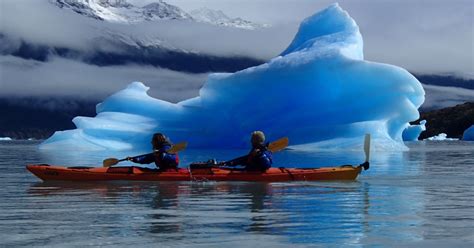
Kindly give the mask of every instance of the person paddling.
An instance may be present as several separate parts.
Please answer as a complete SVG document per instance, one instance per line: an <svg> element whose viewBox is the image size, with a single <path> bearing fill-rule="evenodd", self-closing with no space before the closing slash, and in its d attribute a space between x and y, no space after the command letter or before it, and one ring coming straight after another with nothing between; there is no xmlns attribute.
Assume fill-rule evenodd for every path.
<svg viewBox="0 0 474 248"><path fill-rule="evenodd" d="M272 152L268 148L268 144L265 144L265 134L261 131L254 131L251 135L251 140L252 148L248 154L248 155L235 160L229 162L224 165L228 166L232 166L241 165L245 166L245 170L258 171L265 171L270 168L273 162L272 157Z"/></svg>
<svg viewBox="0 0 474 248"><path fill-rule="evenodd" d="M131 161L135 163L143 164L147 164L155 162L156 167L161 170L176 169L179 163L179 159L178 154L172 154L167 152L172 146L172 144L166 136L161 133L155 133L152 138L151 143L153 147L153 153L151 153L135 157L127 157L127 160Z"/></svg>

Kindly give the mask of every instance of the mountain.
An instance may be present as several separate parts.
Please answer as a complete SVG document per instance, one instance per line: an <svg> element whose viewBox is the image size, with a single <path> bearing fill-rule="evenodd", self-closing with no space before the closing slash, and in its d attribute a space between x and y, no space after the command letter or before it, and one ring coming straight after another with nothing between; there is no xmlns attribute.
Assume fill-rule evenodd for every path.
<svg viewBox="0 0 474 248"><path fill-rule="evenodd" d="M150 20L171 19L192 19L192 17L187 13L178 7L173 5L167 4L167 3L160 0L159 2L152 3L147 5L142 8L143 9L143 13L145 17L145 20Z"/></svg>
<svg viewBox="0 0 474 248"><path fill-rule="evenodd" d="M229 29L221 30L214 25L200 24L193 20L191 16L179 8L161 1L149 4L141 8L135 6L124 0L49 0L53 5L39 1L34 3L38 7L46 6L49 12L44 12L45 17L33 22L21 31L15 26L0 29L0 54L7 60L18 58L47 63L57 57L81 62L90 65L105 66L126 65L130 64L143 65L149 65L181 72L194 73L221 72L233 72L260 64L264 61L238 52L225 54L215 54L215 46L211 47L206 51L200 50L202 41L208 41L205 36L194 38L193 42L188 42L190 37L196 37L193 26L212 32L222 32L225 38L233 34L238 38L240 33L249 31L243 30L236 31ZM45 20L63 18L60 22L60 29L49 30L53 24ZM189 20L189 22L147 22L148 20ZM31 33L29 29L32 24L35 30L43 30L37 35L23 35ZM71 30L80 30L80 35L73 37L67 34ZM172 34L174 30L182 30L178 38ZM77 14L102 21L96 21L78 17ZM124 25L120 22L132 23L137 21L143 21L132 25ZM213 42L220 45L214 37Z"/></svg>
<svg viewBox="0 0 474 248"><path fill-rule="evenodd" d="M169 4L161 0L147 5L143 7L139 7L131 4L124 0L50 0L51 3L61 8L68 9L85 16L99 20L121 23L133 23L149 21L164 20L185 20L193 22L198 22L221 26L253 30L254 29L268 27L268 25L254 23L240 18L230 18L221 11L204 8L187 13L179 7Z"/></svg>
<svg viewBox="0 0 474 248"><path fill-rule="evenodd" d="M432 85L428 84L422 84L425 91L425 100L423 104L420 109L420 111L425 112L429 111L457 105L466 102L470 102L474 101L474 90L461 87L441 86Z"/></svg>
<svg viewBox="0 0 474 248"><path fill-rule="evenodd" d="M474 124L474 102L467 102L455 106L421 113L420 119L412 124L418 124L422 120L426 120L426 131L422 132L419 138L420 140L437 135L441 133L446 133L447 137L454 138L461 138L465 130Z"/></svg>
<svg viewBox="0 0 474 248"><path fill-rule="evenodd" d="M423 85L426 94L424 102L420 109L422 112L426 112L434 110L457 105L466 102L470 102L474 101L474 80L467 77L459 76L455 74L420 74L412 73Z"/></svg>
<svg viewBox="0 0 474 248"><path fill-rule="evenodd" d="M14 139L27 139L31 138L38 139L44 139L48 137L58 130L70 129L75 127L71 121L74 117L79 115L84 116L94 116L96 101L79 99L53 98L42 98L28 97L26 98L0 98L0 114L6 118L0 118L0 137L10 137Z"/></svg>
<svg viewBox="0 0 474 248"><path fill-rule="evenodd" d="M455 74L422 74L412 73L419 81L424 83L425 84L429 85L442 86L462 88L474 90L474 79L470 78L464 78Z"/></svg>
<svg viewBox="0 0 474 248"><path fill-rule="evenodd" d="M192 52L170 46L165 42L161 42L157 39L148 41L135 39L124 34L112 33L103 32L104 36L95 37L96 44L102 45L86 51L65 46L44 45L31 42L24 40L16 41L3 34L0 31L0 42L10 49L0 49L0 55L7 55L40 62L47 62L57 57L80 61L86 64L102 66L127 65L127 64L148 65L182 72L195 73L222 72L234 72L263 63L264 61L253 58L241 56L229 56L229 57L210 55L197 52Z"/></svg>
<svg viewBox="0 0 474 248"><path fill-rule="evenodd" d="M186 20L184 19L192 20L191 16L178 7L166 3L161 0L155 3L152 3L141 8L133 5L124 0L50 0L50 2L61 8L69 9L79 14L96 19L110 22L129 23L133 23L146 21L163 20Z"/></svg>
<svg viewBox="0 0 474 248"><path fill-rule="evenodd" d="M220 26L233 27L252 30L262 28L270 26L266 24L259 24L248 21L241 18L231 18L219 10L214 10L206 8L202 8L191 11L190 14L194 20L198 22L207 23Z"/></svg>

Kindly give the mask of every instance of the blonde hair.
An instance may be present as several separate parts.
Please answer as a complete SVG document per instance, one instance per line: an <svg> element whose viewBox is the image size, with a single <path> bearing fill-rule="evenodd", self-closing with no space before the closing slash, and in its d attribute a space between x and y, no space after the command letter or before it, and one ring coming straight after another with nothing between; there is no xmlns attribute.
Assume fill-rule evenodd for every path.
<svg viewBox="0 0 474 248"><path fill-rule="evenodd" d="M265 136L263 132L261 131L255 131L251 133L251 142L254 143L263 144L265 141Z"/></svg>

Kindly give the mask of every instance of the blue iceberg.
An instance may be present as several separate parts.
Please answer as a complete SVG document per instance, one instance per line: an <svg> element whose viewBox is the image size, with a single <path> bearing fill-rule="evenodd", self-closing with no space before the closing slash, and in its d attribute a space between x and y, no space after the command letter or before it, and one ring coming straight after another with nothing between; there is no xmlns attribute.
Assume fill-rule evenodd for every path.
<svg viewBox="0 0 474 248"><path fill-rule="evenodd" d="M288 135L292 147L301 149L326 148L351 148L362 145L364 133L372 133L374 148L405 149L402 138L402 133L409 123L419 118L418 107L424 102L424 90L416 78L404 69L391 65L366 61L363 57L363 41L356 22L337 4L333 4L326 9L302 21L294 40L281 55L264 64L234 73L215 73L210 75L201 90L199 96L175 104L150 97L147 93L148 87L139 82L132 83L125 89L114 94L98 104L96 117L77 117L72 120L78 129L58 132L41 144L41 148L50 149L78 148L99 150L106 149L143 149L149 147L151 134L155 132L165 133L174 141L188 141L190 148L246 148L249 144L249 134L255 130L263 130L270 141Z"/></svg>
<svg viewBox="0 0 474 248"><path fill-rule="evenodd" d="M421 133L422 132L426 130L426 120L422 120L419 125L411 125L409 126L403 131L402 136L404 141L417 141Z"/></svg>
<svg viewBox="0 0 474 248"><path fill-rule="evenodd" d="M463 135L462 140L469 141L474 141L474 125L471 125L469 128L464 131Z"/></svg>

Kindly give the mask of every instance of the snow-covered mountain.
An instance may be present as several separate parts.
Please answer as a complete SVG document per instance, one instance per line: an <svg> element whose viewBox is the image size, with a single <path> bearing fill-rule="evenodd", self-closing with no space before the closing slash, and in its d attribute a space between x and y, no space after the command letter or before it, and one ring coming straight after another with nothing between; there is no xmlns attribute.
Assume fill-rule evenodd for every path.
<svg viewBox="0 0 474 248"><path fill-rule="evenodd" d="M124 0L50 0L50 2L61 8L70 9L75 12L95 19L113 22L135 23L136 22L159 20L187 19L191 19L191 16L178 7L166 3L160 0L158 2L152 3L143 7L138 7L131 4Z"/></svg>
<svg viewBox="0 0 474 248"><path fill-rule="evenodd" d="M145 16L145 20L174 19L192 19L190 15L178 7L173 5L167 4L167 3L160 0L159 2L151 3L143 7L143 13Z"/></svg>
<svg viewBox="0 0 474 248"><path fill-rule="evenodd" d="M256 29L266 27L269 25L258 24L239 18L230 18L221 11L204 8L193 11L189 14L180 8L160 0L142 7L139 7L129 3L125 0L48 0L60 8L69 9L79 14L96 19L112 22L127 23L134 23L147 21L166 20L186 20L200 22L220 26L231 27L245 29Z"/></svg>
<svg viewBox="0 0 474 248"><path fill-rule="evenodd" d="M232 72L262 63L267 57L254 55L262 50L253 45L252 41L261 39L248 39L242 37L265 37L270 29L260 30L263 32L250 32L244 29L228 28L223 29L215 25L199 23L179 8L162 2L153 3L143 7L137 7L124 0L24 0L26 4L18 4L16 0L6 1L2 3L2 21L0 21L0 59L3 75L7 69L5 59L11 65L17 63L21 65L28 63L47 66L59 59L66 59L77 66L111 66L140 65L158 67L178 72L189 73ZM19 9L24 13L38 11L28 19L17 15ZM220 34L215 37L210 37L206 34ZM169 19L183 19L187 21L173 21ZM197 30L207 35L196 35ZM241 40L245 41L246 46L242 46ZM11 75L15 75L13 65ZM146 21L154 19L164 21Z"/></svg>
<svg viewBox="0 0 474 248"><path fill-rule="evenodd" d="M260 24L245 20L241 18L231 18L219 10L214 10L207 8L202 8L191 11L190 14L193 18L195 20L199 22L207 23L220 26L227 26L253 30L254 29L269 27L269 24Z"/></svg>

